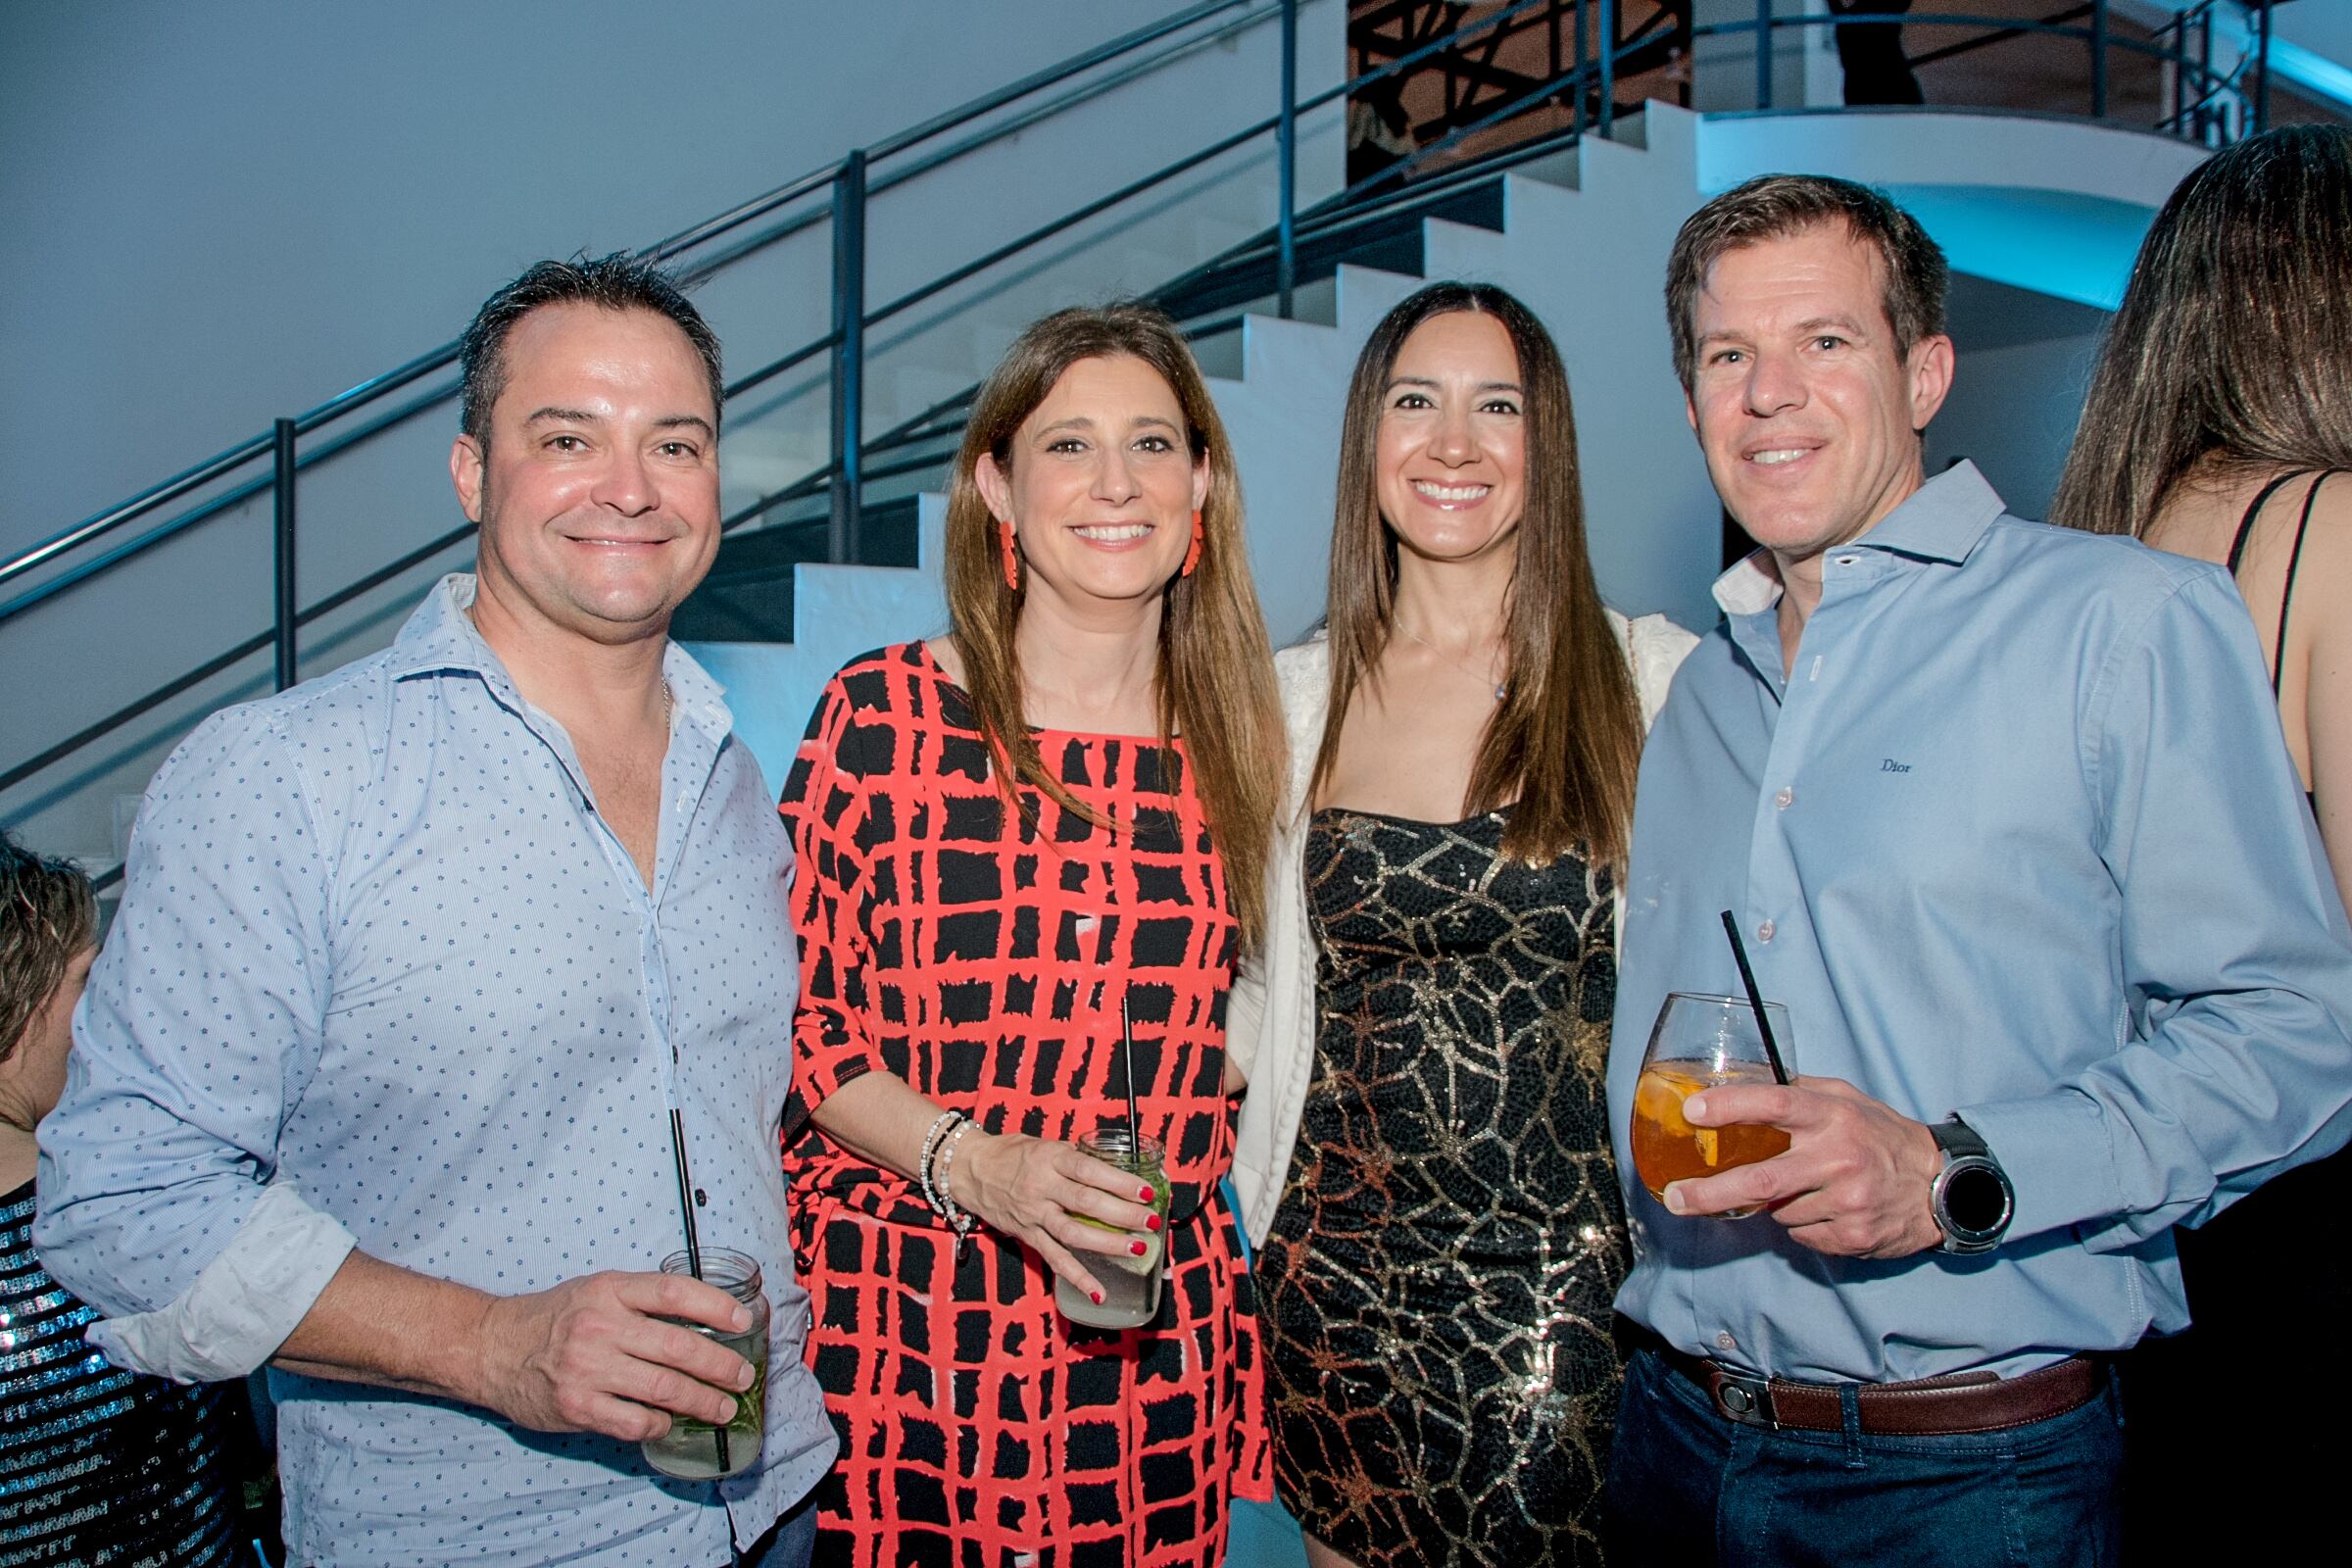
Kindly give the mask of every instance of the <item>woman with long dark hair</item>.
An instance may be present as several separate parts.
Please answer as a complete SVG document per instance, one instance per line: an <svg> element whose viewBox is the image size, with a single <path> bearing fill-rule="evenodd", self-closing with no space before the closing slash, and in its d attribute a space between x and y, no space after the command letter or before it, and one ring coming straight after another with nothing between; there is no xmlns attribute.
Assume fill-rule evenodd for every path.
<svg viewBox="0 0 2352 1568"><path fill-rule="evenodd" d="M1606 1122L1603 1076L1614 989L1615 906L1644 728L1691 638L1658 616L1630 623L1602 606L1587 555L1572 408L1557 348L1525 306L1497 288L1442 282L1406 299L1376 328L1356 364L1344 419L1326 631L1278 658L1293 765L1273 875L1263 962L1235 993L1232 1047L1250 1072L1235 1176L1257 1255L1279 1492L1303 1524L1314 1564L1524 1564L1595 1560L1598 1495L1620 1378L1610 1316L1628 1247Z"/></svg>
<svg viewBox="0 0 2352 1568"><path fill-rule="evenodd" d="M2297 126L2257 135L2213 157L2181 182L2152 224L2104 343L2053 510L2053 520L2226 564L2237 581L2270 666L2285 740L2308 790L2339 890L2352 901L2352 133L2335 126ZM2308 1417L2307 1390L2252 1371L2258 1351L2352 1313L2352 1268L2331 1238L2352 1196L2352 1154L2339 1153L2277 1178L2199 1229L2177 1232L2192 1323L2186 1334L2147 1341L2126 1363L2127 1549L2154 1553L2180 1545L2180 1498L2198 1493L2248 1498L2227 1529L2234 1546L2259 1543L2264 1522L2335 1480L2328 1455L2294 1436Z"/></svg>
<svg viewBox="0 0 2352 1568"><path fill-rule="evenodd" d="M2106 337L2052 511L2054 521L2095 532L2129 534L2158 548L2227 564L2238 582L2271 665L2287 743L2313 799L2339 889L2352 904L2352 130L2312 124L2266 132L2216 155L2181 182L2152 224Z"/></svg>
<svg viewBox="0 0 2352 1568"><path fill-rule="evenodd" d="M950 634L855 659L825 689L783 796L795 843L803 987L784 1146L802 1259L815 1303L812 1360L843 1440L843 1462L819 1494L819 1562L1217 1564L1233 1495L1267 1495L1255 1331L1241 1248L1219 1184L1232 1158L1223 1011L1238 954L1265 929L1264 872L1284 748L1267 643L1249 573L1233 457L1199 369L1165 317L1125 306L1058 312L1027 329L981 390L956 461L946 525ZM1141 1327L1084 1327L1144 1270L1159 1278L1158 1312ZM1105 1126L1130 1143L1129 1103L1143 1144L1163 1152L1143 1176L1077 1147Z"/></svg>

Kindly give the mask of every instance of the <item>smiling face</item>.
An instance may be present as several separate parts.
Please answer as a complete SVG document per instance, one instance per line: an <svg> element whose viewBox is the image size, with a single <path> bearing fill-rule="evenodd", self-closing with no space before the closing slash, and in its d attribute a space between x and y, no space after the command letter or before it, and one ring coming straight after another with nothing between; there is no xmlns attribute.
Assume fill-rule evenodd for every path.
<svg viewBox="0 0 2352 1568"><path fill-rule="evenodd" d="M1157 370L1141 359L1123 356L1081 359L1068 368L1013 435L1005 465L984 453L975 466L974 478L996 520L1014 523L1026 590L1073 605L1138 602L1161 593L1180 567L1191 542L1191 514L1204 503L1210 475L1205 458L1194 461L1180 401Z"/></svg>
<svg viewBox="0 0 2352 1568"><path fill-rule="evenodd" d="M1787 568L1861 535L1920 487L1923 477L1920 432L1934 416L1950 385L1952 354L1949 338L1931 335L1900 354L1886 314L1884 265L1876 247L1854 237L1841 222L1824 222L1790 235L1731 249L1714 262L1692 303L1690 326L1696 353L1687 408L1725 509Z"/></svg>
<svg viewBox="0 0 2352 1568"><path fill-rule="evenodd" d="M480 593L495 603L497 615L530 637L582 637L610 646L664 633L670 613L707 572L718 542L717 416L701 358L676 324L652 312L564 303L539 307L514 325L501 350L507 378L491 414L488 452L462 435L451 452L452 476L467 515L480 523Z"/></svg>
<svg viewBox="0 0 2352 1568"><path fill-rule="evenodd" d="M1525 395L1516 352L1506 327L1494 317L1475 311L1452 311L1422 321L1400 344L1384 392L1375 441L1377 491L1382 515L1404 548L1433 561L1466 561L1513 548L1526 504Z"/></svg>

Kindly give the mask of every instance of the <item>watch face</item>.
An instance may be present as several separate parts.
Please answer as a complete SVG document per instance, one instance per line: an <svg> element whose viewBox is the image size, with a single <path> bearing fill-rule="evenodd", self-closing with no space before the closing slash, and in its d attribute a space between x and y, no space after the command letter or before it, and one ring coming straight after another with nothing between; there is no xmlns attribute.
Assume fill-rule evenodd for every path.
<svg viewBox="0 0 2352 1568"><path fill-rule="evenodd" d="M1967 1164L1951 1170L1944 1191L1944 1208L1954 1229L1974 1236L1995 1231L2005 1220L2009 1201L2002 1181L1994 1171L1980 1164Z"/></svg>

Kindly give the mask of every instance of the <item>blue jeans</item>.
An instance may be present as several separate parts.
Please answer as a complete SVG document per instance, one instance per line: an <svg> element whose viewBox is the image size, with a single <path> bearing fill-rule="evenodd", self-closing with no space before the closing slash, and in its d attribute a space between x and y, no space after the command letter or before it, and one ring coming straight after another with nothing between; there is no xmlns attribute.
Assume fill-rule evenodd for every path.
<svg viewBox="0 0 2352 1568"><path fill-rule="evenodd" d="M786 1513L769 1532L737 1558L736 1568L808 1568L816 1536L817 1514L813 1491Z"/></svg>
<svg viewBox="0 0 2352 1568"><path fill-rule="evenodd" d="M2087 1404L2044 1421L1994 1433L1932 1437L1863 1435L1849 1399L1844 1432L1778 1431L1736 1423L1716 1413L1704 1393L1648 1349L1630 1358L1605 1496L1611 1568L1752 1568L1903 1563L1908 1568L2090 1568L2119 1561L2120 1405L2113 1380Z"/></svg>

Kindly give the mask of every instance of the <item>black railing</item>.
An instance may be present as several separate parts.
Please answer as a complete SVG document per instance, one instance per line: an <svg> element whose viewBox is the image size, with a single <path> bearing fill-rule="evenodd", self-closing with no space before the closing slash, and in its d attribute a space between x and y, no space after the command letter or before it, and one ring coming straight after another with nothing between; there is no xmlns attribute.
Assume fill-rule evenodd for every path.
<svg viewBox="0 0 2352 1568"><path fill-rule="evenodd" d="M2146 40L2119 34L2112 28L2109 0L2088 0L2036 21L1955 11L1777 16L1774 0L1755 0L1755 18L1689 26L1690 38L1744 36L1767 40L1775 31L1854 25L1962 26L1985 28L1982 35L1910 59L1914 67L2015 39L2039 36L2079 40L2084 46L2088 70L2089 118L2103 120L2109 117L2109 74L2117 50L2170 67L2174 108L2154 128L2202 140L2217 126L2209 118L2184 123L2195 111L2235 95L2245 106L2241 126L2253 133L2269 127L2271 0L2245 0L2241 7L2251 19L2256 42L2231 73L2217 72L2213 66L2211 15L2222 0L2204 0L2151 30ZM1763 112L1775 108L1774 58L1768 42L1755 48L1755 107ZM2188 38L2193 29L2199 41L2192 55Z"/></svg>
<svg viewBox="0 0 2352 1568"><path fill-rule="evenodd" d="M830 450L826 464L721 519L730 531L795 502L826 496L822 523L829 561L858 561L865 483L937 467L946 453L920 451L956 435L970 389L869 439L862 421L867 329L1258 138L1273 137L1279 187L1277 220L1266 229L1154 292L1171 301L1208 275L1268 267L1276 311L1294 314L1300 247L1337 238L1514 163L1573 145L1591 123L1611 130L1622 74L1655 68L1667 43L1743 32L1757 36L1757 107L1772 108L1770 36L1776 29L1878 22L1984 27L1965 49L2037 32L2082 39L2093 59L2093 114L2104 116L2106 60L2119 47L2172 63L2180 83L2170 128L2206 138L2217 95L2245 92L2238 78L2213 71L2209 24L2191 55L2187 17L2170 29L2171 45L2114 35L2102 0L2037 23L1958 13L1778 17L1760 0L1754 20L1691 26L1687 5L1659 4L1630 32L1617 0L1518 0L1472 19L1335 86L1301 99L1297 91L1298 0L1206 0L812 172L639 252L698 281L821 221L832 223L832 311L829 332L734 379L725 390L730 401L822 356L829 360ZM1283 29L1274 112L878 306L866 306L866 216L875 196L1045 119L1268 21ZM273 625L0 773L0 790L10 789L267 648L274 648L274 678L280 689L298 678L300 630L465 541L472 525L456 527L304 609L295 594L297 494L301 472L447 402L458 390L452 379L388 408L389 399L456 363L454 342L358 386L0 564L0 586L43 574L0 606L0 623L271 490L274 502ZM1297 133L1299 117L1503 35L1541 10L1552 24L1551 71L1532 88L1452 110L1446 133L1394 164L1302 210L1296 195ZM1465 139L1546 103L1572 104L1571 124L1467 164L1458 157ZM267 459L269 468L132 535L131 527ZM1071 90L1004 117L948 147L928 145L1056 86ZM2249 117L2258 126L2267 113L2267 4ZM1196 337L1232 329L1239 315L1193 323ZM1573 30L1572 57L1562 61L1556 37L1564 21ZM365 413L368 417L307 445L302 439Z"/></svg>
<svg viewBox="0 0 2352 1568"><path fill-rule="evenodd" d="M905 153L1018 101L1157 43L1228 11L1249 14L1192 42L1198 47L1273 18L1286 5L1262 0L1205 0L982 97L641 250L643 258L669 263L819 192L830 194L834 212L843 206L838 193L853 162L862 168L879 159ZM270 470L111 550L91 566L101 571L206 521L355 444L456 396L453 382L328 445L302 451L284 473L283 436L277 429L249 439L23 552L0 565L0 587L26 576L249 466L267 455L273 460ZM456 363L460 344L452 341L289 420L298 438L375 406L391 394ZM799 220L770 229L722 255L690 260L678 270L694 281L828 217L821 205ZM94 573L77 570L0 602L0 623ZM901 176L909 177L1008 135L1030 122L1017 120L994 126ZM728 387L730 396L834 346L830 335ZM1064 107L1144 74L1139 71L1084 88L1054 107ZM1144 70L1160 69L1170 56L1145 61ZM0 789L17 780L0 775ZM848 279L836 277L837 296Z"/></svg>
<svg viewBox="0 0 2352 1568"><path fill-rule="evenodd" d="M823 354L833 356L833 459L816 476L836 492L833 559L855 560L859 494L858 452L863 327L938 289L920 291L875 313L862 312L865 201L870 197L1234 35L1292 13L1297 0L1202 0L819 169L637 252L696 281L829 218L835 224L834 323L829 333L737 379L725 389L731 399ZM453 341L365 383L74 525L0 564L0 586L34 579L0 603L0 625L272 491L273 624L0 773L0 791L15 787L265 649L274 649L273 677L280 690L297 679L300 629L464 541L472 527L457 528L304 610L295 591L297 497L301 473L455 398L454 377L392 409L382 407L395 394L456 365L460 345ZM1079 84L1051 102L994 122L963 140L918 157L905 156L1054 86ZM225 484L198 504L156 521L172 505ZM887 179L868 177L874 162L904 159ZM767 510L761 503L729 519L740 523ZM797 208L802 210L747 235L742 231ZM301 440L330 426L339 427L316 443Z"/></svg>

